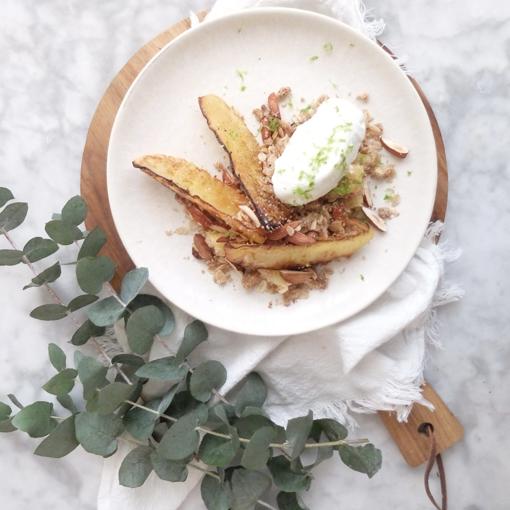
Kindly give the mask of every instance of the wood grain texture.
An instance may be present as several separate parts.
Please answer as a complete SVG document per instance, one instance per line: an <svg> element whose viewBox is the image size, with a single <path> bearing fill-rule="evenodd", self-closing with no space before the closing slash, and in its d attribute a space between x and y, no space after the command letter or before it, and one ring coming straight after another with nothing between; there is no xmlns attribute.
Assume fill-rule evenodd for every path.
<svg viewBox="0 0 510 510"><path fill-rule="evenodd" d="M185 19L165 31L141 48L118 73L106 91L99 104L91 122L84 148L81 171L81 193L89 206L89 214L87 218L86 225L89 230L98 225L107 233L109 241L103 252L114 260L117 264L115 277L112 281L114 288L118 289L123 275L134 267L133 263L122 244L114 225L108 199L106 179L106 168L108 144L113 123L117 112L123 98L133 81L149 60L169 42L190 27L189 19ZM462 437L462 427L430 386L426 386L425 394L438 407L434 413L423 407L416 405L411 412L408 423L400 425L390 413L380 413L381 418L399 447L406 461L413 466L426 461L427 447L417 428L424 420L434 424L438 437L438 445L441 452ZM448 178L446 157L444 145L439 127L432 109L423 91L414 79L409 78L420 96L429 116L435 139L438 158L438 186L432 219L444 220L446 212L448 189ZM203 18L206 13L201 13L198 17Z"/></svg>

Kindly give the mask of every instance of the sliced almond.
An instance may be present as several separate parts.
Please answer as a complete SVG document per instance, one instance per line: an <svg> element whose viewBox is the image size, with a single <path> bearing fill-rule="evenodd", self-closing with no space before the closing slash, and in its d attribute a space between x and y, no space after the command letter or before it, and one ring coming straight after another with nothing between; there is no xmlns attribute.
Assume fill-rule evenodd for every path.
<svg viewBox="0 0 510 510"><path fill-rule="evenodd" d="M186 201L185 206L188 212L195 222L207 229L211 227L213 223L209 216L193 204Z"/></svg>
<svg viewBox="0 0 510 510"><path fill-rule="evenodd" d="M213 257L213 253L211 249L208 245L203 235L199 234L195 234L193 240L193 254L194 256L203 260L211 260Z"/></svg>
<svg viewBox="0 0 510 510"><path fill-rule="evenodd" d="M368 207L372 208L374 204L373 199L372 193L367 179L364 179L363 184L363 190L365 201Z"/></svg>
<svg viewBox="0 0 510 510"><path fill-rule="evenodd" d="M385 138L381 136L380 141L383 146L388 152L397 157L403 159L407 157L409 150L405 147L397 143Z"/></svg>
<svg viewBox="0 0 510 510"><path fill-rule="evenodd" d="M250 219L257 228L261 226L260 222L258 218L254 212L249 206L245 205L239 205L239 209Z"/></svg>
<svg viewBox="0 0 510 510"><path fill-rule="evenodd" d="M288 282L292 284L302 284L307 283L316 279L318 277L314 271L306 271L281 270L280 273L283 278Z"/></svg>
<svg viewBox="0 0 510 510"><path fill-rule="evenodd" d="M375 211L368 207L362 207L362 209L364 213L374 226L383 232L386 232L386 224L384 221Z"/></svg>
<svg viewBox="0 0 510 510"><path fill-rule="evenodd" d="M316 242L316 239L310 235L307 235L296 231L293 235L288 237L288 241L292 244L299 245L307 245L312 244Z"/></svg>

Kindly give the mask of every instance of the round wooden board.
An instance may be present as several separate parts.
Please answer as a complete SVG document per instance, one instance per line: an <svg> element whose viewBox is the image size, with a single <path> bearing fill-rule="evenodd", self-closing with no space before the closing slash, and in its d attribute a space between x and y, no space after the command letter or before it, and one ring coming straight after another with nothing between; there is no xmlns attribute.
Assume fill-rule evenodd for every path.
<svg viewBox="0 0 510 510"><path fill-rule="evenodd" d="M156 37L140 49L125 65L113 80L99 103L90 125L83 153L81 171L81 194L90 207L86 223L89 230L98 225L106 232L109 241L103 252L114 260L117 266L113 284L115 288L119 286L122 276L134 266L122 244L114 225L109 204L106 179L106 170L107 154L110 135L115 116L126 93L136 77L150 59L170 41L191 27L189 19L184 19ZM438 161L438 181L435 204L432 219L444 220L447 206L448 176L445 149L441 133L434 113L424 93L416 81L410 76L411 81L421 98L428 113L436 142ZM206 13L200 13L199 18L203 18Z"/></svg>
<svg viewBox="0 0 510 510"><path fill-rule="evenodd" d="M106 91L97 108L90 125L83 153L81 172L81 194L90 207L86 223L88 230L98 225L106 232L109 242L102 251L116 262L116 274L111 284L118 290L123 275L134 267L116 231L111 214L107 190L106 175L107 152L112 125L123 98L136 77L150 59L170 41L191 27L189 19L185 19L160 34L140 49L127 63L116 76ZM461 438L463 432L462 427L431 387L427 385L424 390L429 400L435 404L437 411L434 413L422 406L414 406L408 423L398 423L391 413L380 413L381 418L399 447L406 461L412 466L425 462L428 455L428 445L416 430L415 423L432 422L436 430L445 432L438 435L438 451L443 451ZM440 129L433 111L422 89L413 78L409 78L422 100L428 114L435 139L437 152L438 182L432 220L444 220L447 206L448 178L445 149ZM203 19L206 13L200 13L198 18ZM391 54L390 50L382 45L384 49Z"/></svg>

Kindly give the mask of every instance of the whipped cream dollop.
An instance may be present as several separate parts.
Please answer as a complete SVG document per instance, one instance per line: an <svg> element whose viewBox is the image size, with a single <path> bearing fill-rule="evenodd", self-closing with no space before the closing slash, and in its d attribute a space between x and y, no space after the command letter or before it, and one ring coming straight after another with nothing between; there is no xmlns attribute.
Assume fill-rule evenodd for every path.
<svg viewBox="0 0 510 510"><path fill-rule="evenodd" d="M321 104L314 115L307 121L297 127L281 156L275 162L272 181L275 194L282 202L294 206L304 205L321 197L335 188L340 180L347 172L352 161L356 158L365 135L365 123L363 111L346 99L331 98Z"/></svg>

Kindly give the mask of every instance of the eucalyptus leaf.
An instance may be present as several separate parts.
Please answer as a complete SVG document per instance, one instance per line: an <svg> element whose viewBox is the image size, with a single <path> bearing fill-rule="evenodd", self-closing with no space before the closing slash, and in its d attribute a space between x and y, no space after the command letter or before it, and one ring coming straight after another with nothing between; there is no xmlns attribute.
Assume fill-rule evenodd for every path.
<svg viewBox="0 0 510 510"><path fill-rule="evenodd" d="M232 510L246 510L254 508L256 502L271 486L271 479L266 475L257 471L248 470L243 468L239 468L233 471L231 480L232 496Z"/></svg>
<svg viewBox="0 0 510 510"><path fill-rule="evenodd" d="M122 421L116 414L104 415L97 413L84 412L76 415L76 438L85 450L96 455L109 456L115 452L117 448L117 437L121 435L123 431L123 426Z"/></svg>
<svg viewBox="0 0 510 510"><path fill-rule="evenodd" d="M141 357L137 355L129 353L122 353L115 355L112 359L112 363L118 364L122 364L132 366L137 368L141 366L145 363L145 360Z"/></svg>
<svg viewBox="0 0 510 510"><path fill-rule="evenodd" d="M21 409L12 419L12 424L18 429L27 433L32 437L42 437L48 435L55 427L55 422L51 417L53 409L53 404L42 401L38 401Z"/></svg>
<svg viewBox="0 0 510 510"><path fill-rule="evenodd" d="M75 379L78 373L75 369L67 368L59 372L54 376L42 387L45 391L49 393L57 396L61 396L69 393L73 388L75 383Z"/></svg>
<svg viewBox="0 0 510 510"><path fill-rule="evenodd" d="M68 311L66 306L59 304L46 304L35 308L30 314L31 317L40 320L50 321L63 319L68 315Z"/></svg>
<svg viewBox="0 0 510 510"><path fill-rule="evenodd" d="M313 414L310 410L307 416L295 418L288 421L286 432L286 438L287 438L284 449L291 459L295 459L300 456L303 451L313 425Z"/></svg>
<svg viewBox="0 0 510 510"><path fill-rule="evenodd" d="M134 312L136 309L150 305L154 305L162 312L165 321L163 327L159 333L162 336L167 336L171 334L175 327L175 319L172 311L165 302L156 296L147 294L139 294L130 302L129 309Z"/></svg>
<svg viewBox="0 0 510 510"><path fill-rule="evenodd" d="M80 360L77 366L78 375L83 387L83 395L86 401L89 399L95 394L96 390L102 388L108 384L108 382L106 378L107 368L94 358L87 356L83 356Z"/></svg>
<svg viewBox="0 0 510 510"><path fill-rule="evenodd" d="M121 286L120 297L121 301L127 305L136 297L143 287L148 280L148 272L147 268L137 268L130 271L124 276Z"/></svg>
<svg viewBox="0 0 510 510"><path fill-rule="evenodd" d="M108 282L112 279L115 272L115 265L109 257L103 256L98 256L96 257L86 257L79 259L76 265L76 275L79 286L85 292L91 294L96 294L100 292L104 283Z"/></svg>
<svg viewBox="0 0 510 510"><path fill-rule="evenodd" d="M79 444L75 434L75 416L71 416L66 419L57 425L55 429L40 443L34 452L35 455L54 458L61 458L73 451Z"/></svg>
<svg viewBox="0 0 510 510"><path fill-rule="evenodd" d="M158 452L163 458L175 461L182 461L186 459L196 451L199 441L199 434L196 428L201 422L200 413L193 411L177 420L167 431L159 444Z"/></svg>
<svg viewBox="0 0 510 510"><path fill-rule="evenodd" d="M63 350L59 346L54 343L49 343L48 348L48 354L50 362L54 368L58 371L60 371L66 368L66 356Z"/></svg>
<svg viewBox="0 0 510 510"><path fill-rule="evenodd" d="M0 187L0 207L2 207L9 201L13 199L14 199L14 197L12 193L9 189L4 187Z"/></svg>
<svg viewBox="0 0 510 510"><path fill-rule="evenodd" d="M198 366L192 373L190 381L190 391L194 398L202 402L207 402L210 398L213 390L220 388L225 382L227 378L227 373L225 368L219 361L209 360Z"/></svg>
<svg viewBox="0 0 510 510"><path fill-rule="evenodd" d="M322 432L327 437L328 441L336 441L346 439L348 435L348 431L343 425L336 421L332 419L320 419L314 420L310 435L310 436L318 442L320 439Z"/></svg>
<svg viewBox="0 0 510 510"><path fill-rule="evenodd" d="M18 250L6 249L2 249L0 252L0 266L13 266L18 264L22 261L23 257L23 252Z"/></svg>
<svg viewBox="0 0 510 510"><path fill-rule="evenodd" d="M267 464L273 478L274 484L280 489L286 492L300 492L298 491L308 490L311 483L311 478L307 472L301 471L297 472L293 470L290 462L283 456L277 456L270 459Z"/></svg>
<svg viewBox="0 0 510 510"><path fill-rule="evenodd" d="M97 412L101 414L108 414L112 413L131 396L134 390L134 386L120 382L114 382L104 387L99 391L97 403Z"/></svg>
<svg viewBox="0 0 510 510"><path fill-rule="evenodd" d="M93 303L99 299L98 296L90 294L85 294L76 297L69 302L67 306L70 312L74 312Z"/></svg>
<svg viewBox="0 0 510 510"><path fill-rule="evenodd" d="M266 413L262 408L250 406L246 406L243 410L241 414L241 417L247 417L251 416L256 415L262 416L267 418L268 417Z"/></svg>
<svg viewBox="0 0 510 510"><path fill-rule="evenodd" d="M170 356L168 357L160 358L150 362L138 368L135 373L138 377L166 381L180 381L187 375L187 368L181 365L175 357Z"/></svg>
<svg viewBox="0 0 510 510"><path fill-rule="evenodd" d="M146 441L153 433L155 422L159 419L159 415L137 407L133 407L124 415L123 419L124 425L127 431L136 439L140 441ZM161 399L155 399L144 404L144 406L157 412Z"/></svg>
<svg viewBox="0 0 510 510"><path fill-rule="evenodd" d="M77 346L84 345L90 338L95 337L99 337L105 334L105 327L99 327L89 320L87 320L76 330L71 339L71 343Z"/></svg>
<svg viewBox="0 0 510 510"><path fill-rule="evenodd" d="M167 408L168 409L172 402L176 394L181 388L181 384L177 384L174 386L161 398L157 409L159 413L166 413Z"/></svg>
<svg viewBox="0 0 510 510"><path fill-rule="evenodd" d="M380 470L382 463L382 456L381 451L372 444L368 444L363 446L340 445L338 449L340 457L343 463L353 470L366 474L370 479Z"/></svg>
<svg viewBox="0 0 510 510"><path fill-rule="evenodd" d="M236 412L240 417L246 407L254 407L261 408L266 400L267 394L267 389L265 384L260 375L253 371L252 373L248 374L235 399L235 406Z"/></svg>
<svg viewBox="0 0 510 510"><path fill-rule="evenodd" d="M204 324L200 320L195 320L187 325L184 332L183 339L176 355L177 358L183 360L188 357L195 348L201 343L207 340L208 336L208 332Z"/></svg>
<svg viewBox="0 0 510 510"><path fill-rule="evenodd" d="M25 407L18 399L15 395L11 394L6 395L9 399L17 408L22 409Z"/></svg>
<svg viewBox="0 0 510 510"><path fill-rule="evenodd" d="M23 287L23 290L34 287L39 287L46 284L51 283L58 279L61 275L61 267L59 262L57 262L51 266L43 271L32 279L30 284Z"/></svg>
<svg viewBox="0 0 510 510"><path fill-rule="evenodd" d="M260 415L250 415L250 416L237 419L234 424L238 431L240 437L250 439L257 430L264 427L272 427L276 432L275 442L280 442L285 441L285 430L281 427L273 423L270 419Z"/></svg>
<svg viewBox="0 0 510 510"><path fill-rule="evenodd" d="M75 196L69 199L62 209L61 216L63 221L72 225L77 226L81 224L85 220L87 213L87 206L84 200L79 196Z"/></svg>
<svg viewBox="0 0 510 510"><path fill-rule="evenodd" d="M158 477L163 480L173 482L182 482L186 480L188 475L187 464L175 462L164 458L156 451L151 454L151 460L153 468Z"/></svg>
<svg viewBox="0 0 510 510"><path fill-rule="evenodd" d="M0 422L6 420L10 417L12 410L10 406L2 402L0 402Z"/></svg>
<svg viewBox="0 0 510 510"><path fill-rule="evenodd" d="M230 489L227 484L223 484L215 478L210 476L204 476L202 480L200 490L202 499L207 509L208 510L229 510L230 508L232 498Z"/></svg>
<svg viewBox="0 0 510 510"><path fill-rule="evenodd" d="M26 258L31 262L35 262L41 260L58 251L58 244L53 241L53 240L40 237L36 237L29 240L25 245L23 249L23 252Z"/></svg>
<svg viewBox="0 0 510 510"><path fill-rule="evenodd" d="M133 312L129 318L127 323L126 330L129 345L132 351L138 354L143 354L149 351L152 345L155 335L161 331L165 320L163 314L156 306L150 305L138 309Z"/></svg>
<svg viewBox="0 0 510 510"><path fill-rule="evenodd" d="M8 433L13 432L17 430L12 424L12 419L7 419L3 421L0 421L0 433Z"/></svg>
<svg viewBox="0 0 510 510"><path fill-rule="evenodd" d="M87 257L93 257L97 256L100 251L107 241L107 237L102 229L96 226L85 238L80 248L78 255L78 260Z"/></svg>
<svg viewBox="0 0 510 510"><path fill-rule="evenodd" d="M26 217L28 211L28 207L27 203L16 202L8 205L0 212L0 233L3 231L7 232L14 229L23 223Z"/></svg>
<svg viewBox="0 0 510 510"><path fill-rule="evenodd" d="M112 326L121 316L125 309L124 307L115 297L111 296L95 303L87 310L88 317L93 324L100 327Z"/></svg>
<svg viewBox="0 0 510 510"><path fill-rule="evenodd" d="M78 413L78 409L73 400L69 394L65 394L67 395L57 396L57 400L62 406L63 407L68 410L72 413L74 414Z"/></svg>
<svg viewBox="0 0 510 510"><path fill-rule="evenodd" d="M61 245L69 245L78 240L82 239L82 233L79 228L73 225L68 223L61 220L52 220L47 222L45 226L45 230L49 237L57 243Z"/></svg>
<svg viewBox="0 0 510 510"><path fill-rule="evenodd" d="M307 506L304 505L296 493L280 492L277 496L277 502L279 510L309 510Z"/></svg>
<svg viewBox="0 0 510 510"><path fill-rule="evenodd" d="M211 434L206 434L203 438L198 453L198 457L207 465L219 467L227 467L234 458L239 448L240 444L236 430L232 427L225 426L217 431L223 433L230 435L231 439L222 438Z"/></svg>
<svg viewBox="0 0 510 510"><path fill-rule="evenodd" d="M256 470L263 469L271 455L271 451L269 447L270 443L275 439L276 433L275 429L272 427L264 427L257 430L252 436L249 443L246 446L241 461L242 466L248 469Z"/></svg>
<svg viewBox="0 0 510 510"><path fill-rule="evenodd" d="M126 487L134 488L142 486L152 471L151 455L153 452L153 448L146 446L139 446L128 453L120 465L118 476L120 485Z"/></svg>

